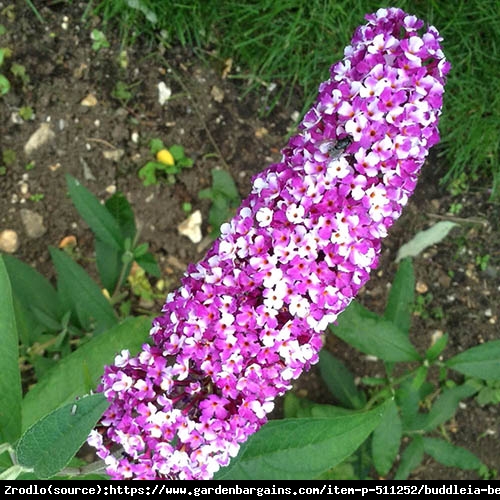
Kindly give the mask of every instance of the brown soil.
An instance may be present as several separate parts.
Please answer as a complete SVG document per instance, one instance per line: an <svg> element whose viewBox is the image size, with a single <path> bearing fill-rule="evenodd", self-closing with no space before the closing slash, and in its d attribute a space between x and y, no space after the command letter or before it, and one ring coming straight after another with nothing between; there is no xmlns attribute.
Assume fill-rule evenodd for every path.
<svg viewBox="0 0 500 500"><path fill-rule="evenodd" d="M259 98L254 95L241 99L244 89L222 75L224 62L213 58L203 61L188 50L176 48L162 50L158 45L139 40L135 46L127 49L128 68L119 67L120 40L108 34L109 47L94 52L89 34L94 27L101 28L99 18L83 24L81 7L58 4L40 9L46 23L40 25L22 0L16 0L9 9L0 10L0 22L8 30L0 39L0 46L12 48L13 54L0 70L11 80L12 90L0 100L0 150L13 150L17 157L0 178L0 231L11 228L19 234L20 246L15 256L35 266L45 276L55 279L47 246L57 246L65 236L76 235L83 265L95 276L92 264L93 236L68 199L64 175L69 173L79 179L102 200L110 196L106 188L114 186L126 195L143 227L141 239L148 242L170 287L175 288L185 266L202 258L204 249L179 234L176 227L186 216L181 207L183 202L189 202L204 215L203 234L207 236L208 200L198 200L198 191L211 185L211 169L218 167L229 169L243 197L249 192L251 176L280 157L279 151L292 124L293 109L275 108L267 118L258 119ZM359 298L371 310L383 312L388 288L396 269L394 262L398 247L438 219L448 217L451 204L462 203L459 226L440 244L430 248L413 261L417 280L433 298L420 316L415 314L411 336L421 353L430 345L432 335L437 329L450 334L445 357L486 341L499 338L500 269L499 206L489 203L486 189L470 190L453 198L439 187L439 160L434 156L429 160L416 193L384 244L380 267ZM452 442L475 452L490 469L500 470L500 447L498 443L499 405L480 406L471 398L445 428ZM181 144L195 166L178 175L175 185L161 184L144 188L136 173L152 157L147 145L151 138L161 138L166 145ZM372 362L337 339L330 348L359 376L381 374L381 364ZM430 479L473 479L477 474L446 468L428 459L412 477ZM316 368L296 383L300 394L322 402L331 402ZM19 213L25 207L42 215L47 231L37 239L27 237ZM56 137L27 157L23 147L41 124L49 122ZM111 96L117 80L130 84L133 97L124 103ZM23 106L31 106L35 113L34 119L15 124L11 116ZM173 96L163 107L159 105L157 85L162 80L171 88ZM13 63L23 64L30 81L24 84L7 71ZM103 158L104 151L125 151L119 162ZM82 106L81 101L91 93L97 100L96 106ZM482 266L475 259L489 255L489 261ZM131 139L134 133L140 134L137 144ZM39 202L29 196L43 194ZM33 160L34 169L25 168Z"/></svg>

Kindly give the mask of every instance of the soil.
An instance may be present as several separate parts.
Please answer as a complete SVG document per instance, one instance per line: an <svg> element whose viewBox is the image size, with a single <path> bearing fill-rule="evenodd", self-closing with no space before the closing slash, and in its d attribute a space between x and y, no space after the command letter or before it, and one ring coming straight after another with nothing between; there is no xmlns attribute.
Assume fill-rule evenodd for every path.
<svg viewBox="0 0 500 500"><path fill-rule="evenodd" d="M93 50L90 35L93 28L103 29L99 18L91 17L83 23L84 5L44 2L40 12L46 22L40 24L23 0L0 4L0 22L7 30L0 38L0 46L12 48L12 55L0 69L10 80L13 88L0 99L0 149L15 151L15 158L0 177L0 230L15 230L21 243L14 255L33 266L53 281L55 277L47 246L57 246L68 235L76 236L81 263L95 276L92 260L93 235L76 211L66 193L65 174L72 174L103 201L116 189L126 194L142 227L141 240L148 242L159 263L168 288L175 288L187 264L201 259L208 239L197 245L178 233L177 225L187 217L181 206L187 201L203 213L202 234L208 235L209 200L199 200L198 191L211 185L211 170L216 167L229 170L243 198L249 192L251 176L280 158L280 150L294 124L294 107L277 106L264 118L259 118L261 98L254 94L243 97L245 86L230 78L241 70L234 64L227 76L228 63L207 52L203 58L188 49L160 46L140 39L127 51L128 66L120 68L119 55L122 49L117 32L106 32L110 47ZM369 309L380 313L384 310L388 287L396 270L395 258L398 248L417 233L441 219L457 219L458 225L444 241L430 248L414 259L418 294L428 302L413 315L412 340L422 353L430 344L436 330L450 334L445 358L486 341L500 338L500 248L498 204L490 203L488 189L470 187L454 197L438 185L444 168L437 154L432 154L425 167L417 191L385 241L379 269L358 297ZM451 441L474 452L491 470L500 470L499 420L500 405L481 406L470 398L444 428ZM136 173L152 156L147 145L152 138L161 138L166 145L181 144L195 165L178 173L174 186L166 183L145 187ZM382 366L337 340L330 340L327 346L358 376L382 374ZM476 473L444 467L428 457L412 477L422 479L477 479ZM296 383L296 393L319 402L333 402L315 368ZM48 123L55 136L28 156L24 148L32 134L43 124ZM28 209L44 217L39 236L28 235L21 219L21 209ZM120 100L112 96L117 81L128 84L132 97ZM157 84L163 81L173 92L165 105L159 105ZM13 76L9 69L15 63L24 65L29 82ZM35 113L31 120L18 120L19 109L29 105ZM106 159L103 153L123 150L120 160ZM96 99L93 106L81 105L90 93ZM459 214L450 215L449 209L462 204ZM301 96L297 91L296 108L302 109Z"/></svg>

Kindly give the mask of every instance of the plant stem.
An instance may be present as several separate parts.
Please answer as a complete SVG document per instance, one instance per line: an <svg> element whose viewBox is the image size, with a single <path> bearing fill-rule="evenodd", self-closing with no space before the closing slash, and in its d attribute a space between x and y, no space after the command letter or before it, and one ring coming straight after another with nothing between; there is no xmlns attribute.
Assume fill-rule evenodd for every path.
<svg viewBox="0 0 500 500"><path fill-rule="evenodd" d="M395 386L399 385L405 380L411 377L416 371L420 367L418 367L413 370L408 372L401 376L395 379L389 381L389 385L385 387L381 390L373 395L369 400L365 406L365 410L369 410L374 404L384 396L394 395L395 390Z"/></svg>

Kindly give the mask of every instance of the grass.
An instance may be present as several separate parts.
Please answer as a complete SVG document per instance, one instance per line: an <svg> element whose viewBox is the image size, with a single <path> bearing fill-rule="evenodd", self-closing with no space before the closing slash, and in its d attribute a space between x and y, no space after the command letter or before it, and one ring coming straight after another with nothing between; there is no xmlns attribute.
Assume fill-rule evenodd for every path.
<svg viewBox="0 0 500 500"><path fill-rule="evenodd" d="M349 43L354 28L363 22L364 15L386 5L379 1L367 0L256 0L246 2L199 0L95 0L89 4L106 22L119 24L123 40L129 43L141 34L153 36L161 32L166 44L180 44L208 50L222 61L230 56L241 70L229 77L244 80L246 93L260 90L263 112L271 110L278 100L286 105L298 91L305 110L315 97L318 84L327 78L330 65L342 57L344 46ZM466 177L468 185L477 178L500 197L499 135L500 125L500 67L499 63L500 3L496 0L459 0L452 2L436 0L394 0L392 4L418 16L437 27L444 38L444 49L453 67L449 79L441 128L442 140L440 150L445 156L448 167L442 178L449 184ZM271 83L279 85L275 91L269 91Z"/></svg>

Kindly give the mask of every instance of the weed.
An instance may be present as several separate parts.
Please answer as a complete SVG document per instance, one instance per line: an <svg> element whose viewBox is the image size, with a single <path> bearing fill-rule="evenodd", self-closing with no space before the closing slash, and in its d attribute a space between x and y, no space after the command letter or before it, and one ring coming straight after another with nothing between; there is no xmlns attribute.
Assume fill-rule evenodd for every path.
<svg viewBox="0 0 500 500"><path fill-rule="evenodd" d="M167 149L160 139L155 138L151 140L149 145L151 153L156 156L156 161L149 161L139 170L138 175L145 186L156 184L162 179L165 179L168 184L175 184L176 180L175 176L180 173L182 169L193 167L193 160L185 156L184 148L179 145L174 145Z"/></svg>
<svg viewBox="0 0 500 500"><path fill-rule="evenodd" d="M475 264L479 267L481 271L485 271L488 266L491 256L488 254L481 256L482 255L477 255L475 259Z"/></svg>
<svg viewBox="0 0 500 500"><path fill-rule="evenodd" d="M34 118L34 113L33 109L29 106L24 106L19 109L19 115L24 121L28 121Z"/></svg>
<svg viewBox="0 0 500 500"><path fill-rule="evenodd" d="M458 202L450 204L449 213L453 215L458 215L461 211L463 208L463 204Z"/></svg>
<svg viewBox="0 0 500 500"><path fill-rule="evenodd" d="M34 202L38 202L44 199L45 197L45 195L41 193L38 193L30 195L29 200Z"/></svg>
<svg viewBox="0 0 500 500"><path fill-rule="evenodd" d="M3 162L7 167L13 165L16 160L16 154L14 150L10 149L4 149L2 153L2 158Z"/></svg>
<svg viewBox="0 0 500 500"><path fill-rule="evenodd" d="M27 74L25 66L17 63L13 63L10 70L12 74L22 82L23 86L25 86L29 83L30 79L28 75Z"/></svg>
<svg viewBox="0 0 500 500"><path fill-rule="evenodd" d="M108 48L111 46L110 45L105 35L102 31L95 29L91 31L91 38L93 42L92 45L92 49L97 52L104 48Z"/></svg>
<svg viewBox="0 0 500 500"><path fill-rule="evenodd" d="M208 220L211 227L210 234L213 238L219 237L221 224L225 222L234 214L234 209L240 204L240 197L236 186L231 176L227 171L218 169L213 169L211 173L212 175L212 187L201 190L198 194L200 199L210 199L212 202L209 212L209 216Z"/></svg>
<svg viewBox="0 0 500 500"><path fill-rule="evenodd" d="M129 85L122 81L118 81L115 86L112 92L112 96L120 102L125 107L129 101L133 98L133 94L130 90L138 84Z"/></svg>
<svg viewBox="0 0 500 500"><path fill-rule="evenodd" d="M10 89L10 83L8 79L2 74L0 74L0 96L4 95L8 93ZM12 53L12 51L8 48L0 48L0 67L2 66L6 58L10 57Z"/></svg>

